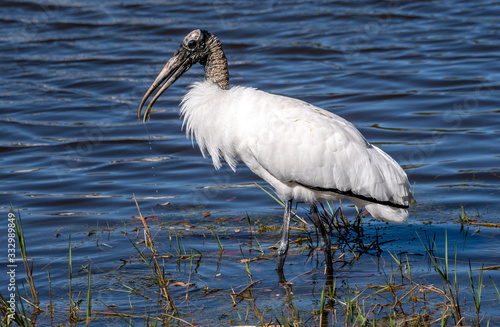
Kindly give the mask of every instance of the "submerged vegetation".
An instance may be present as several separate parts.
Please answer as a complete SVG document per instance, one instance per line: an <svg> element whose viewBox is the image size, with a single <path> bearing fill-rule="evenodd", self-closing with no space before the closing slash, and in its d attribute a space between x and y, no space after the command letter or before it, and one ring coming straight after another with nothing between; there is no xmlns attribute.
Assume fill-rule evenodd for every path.
<svg viewBox="0 0 500 327"><path fill-rule="evenodd" d="M119 247L130 245L129 258L119 258L120 264L115 267L109 262L105 265L89 258L75 257L75 251L83 245L68 234L67 257L40 267L29 254L30 241L24 238L20 212L14 212L17 242L24 271L17 276L15 314L11 315L9 299L3 288L0 294L0 311L3 317L2 326L34 326L40 323L53 326L89 326L95 324L114 324L136 326L192 326L197 325L256 326L492 326L500 321L500 312L494 310L500 303L500 283L494 279L500 266L489 266L461 254L468 237L480 231L469 232L470 227L494 229L500 226L479 222L479 217L469 218L462 207L457 221L461 242L452 239L446 229L443 235L430 235L417 229L413 233L411 251L387 245L394 242L393 236L377 224L365 230L361 212L349 219L341 206L337 208L331 203L322 208L321 214L334 245L334 275L332 280L323 274L323 256L318 246L318 236L310 218L296 216L292 234L289 264L284 268L289 281L279 285L275 270L275 243L278 239L279 219L243 217L211 217L211 213L200 213L204 220L216 223L195 225L187 221L168 224L157 215L144 217L136 201L138 215L131 218L141 224L88 228L86 244L93 244L112 253L112 238L121 239ZM54 273L62 280L54 280ZM39 272L46 269L45 276Z"/></svg>

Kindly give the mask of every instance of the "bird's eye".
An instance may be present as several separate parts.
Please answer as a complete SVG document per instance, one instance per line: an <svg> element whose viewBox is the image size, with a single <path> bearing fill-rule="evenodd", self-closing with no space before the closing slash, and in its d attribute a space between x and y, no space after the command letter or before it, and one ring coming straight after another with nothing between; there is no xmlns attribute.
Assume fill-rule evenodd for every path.
<svg viewBox="0 0 500 327"><path fill-rule="evenodd" d="M190 48L191 49L195 48L196 44L196 41L192 40L190 40L187 45L189 49Z"/></svg>

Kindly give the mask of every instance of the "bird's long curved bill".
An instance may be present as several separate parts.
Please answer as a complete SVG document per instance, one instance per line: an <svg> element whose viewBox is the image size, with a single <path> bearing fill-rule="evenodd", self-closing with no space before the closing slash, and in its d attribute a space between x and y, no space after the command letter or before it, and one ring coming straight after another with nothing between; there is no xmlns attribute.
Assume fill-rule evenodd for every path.
<svg viewBox="0 0 500 327"><path fill-rule="evenodd" d="M150 115L152 106L161 95L163 93L184 73L193 65L189 57L185 58L186 57L180 55L174 54L174 56L168 61L164 67L141 100L137 113L139 121L141 119L141 115L142 109L144 105L148 99L161 84L166 80L166 81L156 93L151 100L148 105L143 117L144 124Z"/></svg>

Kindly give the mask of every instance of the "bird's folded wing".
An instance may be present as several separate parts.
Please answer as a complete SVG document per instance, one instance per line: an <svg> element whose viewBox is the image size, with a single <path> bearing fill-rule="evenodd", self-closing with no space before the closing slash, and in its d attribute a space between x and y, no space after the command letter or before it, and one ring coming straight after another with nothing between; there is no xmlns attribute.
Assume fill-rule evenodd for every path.
<svg viewBox="0 0 500 327"><path fill-rule="evenodd" d="M409 184L405 173L395 160L378 148L369 144L353 125L341 117L298 100L277 96L284 107L267 111L267 120L262 120L257 133L254 134L253 155L265 169L280 181L297 183L303 186L320 191L331 191L373 202L401 207L408 207L410 198Z"/></svg>

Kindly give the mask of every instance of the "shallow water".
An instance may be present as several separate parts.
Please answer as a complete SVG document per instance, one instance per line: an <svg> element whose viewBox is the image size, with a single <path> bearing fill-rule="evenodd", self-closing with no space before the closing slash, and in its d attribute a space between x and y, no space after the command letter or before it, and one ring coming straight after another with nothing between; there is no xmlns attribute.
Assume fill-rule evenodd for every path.
<svg viewBox="0 0 500 327"><path fill-rule="evenodd" d="M145 125L135 120L138 103L160 69L188 32L199 26L219 36L229 61L231 85L245 85L298 98L338 114L354 123L367 139L394 157L405 169L415 189L416 204L407 225L393 226L367 220L367 226L378 226L394 237L383 248L385 260L391 260L386 251L426 253L414 233L421 228L437 234L442 245L445 228L450 239L462 241L463 236L455 224L463 206L468 214L485 222L500 223L500 155L498 146L500 139L500 4L494 1L427 1L291 2L199 1L190 6L183 1L112 2L38 1L3 1L1 11L0 58L2 70L0 88L0 206L6 218L11 205L22 214L29 255L35 258L35 271L42 294L47 288L46 267L49 262L61 270L51 268L52 286L58 286L61 303L67 282L67 248L69 233L77 249L74 259L83 265L93 261L96 287L118 282L116 275L122 259L138 255L121 232L137 223L129 218L138 214L133 197L137 199L144 215L158 215L158 237L163 241L162 226L185 221L202 228L216 223L203 218L202 212L210 212L212 217L245 217L277 225L282 209L253 182L263 183L240 163L236 174L226 166L217 172L184 135L178 115L179 101L189 84L202 78L202 66L194 67L166 92L156 104L150 121ZM194 276L201 282L196 287L224 288L219 301L228 301L228 279L214 280L217 270L231 276L242 285L247 273L238 261L242 254L225 254L218 265L218 256L209 254ZM476 265L498 265L500 243L497 230L483 227L463 244L461 273L465 276L469 258ZM289 256L286 274L295 277L312 270L314 278L323 279L320 267L300 256ZM366 260L339 271L337 277L357 283L356 273L379 275L379 268ZM226 248L239 253L239 241L248 249L248 237L216 227ZM219 250L210 232L185 236L186 247L199 248L206 238L207 254ZM264 289L278 289L272 261L258 261ZM316 302L318 293L309 279L301 279L304 288L303 307ZM111 225L110 247L102 246L106 232L87 236L89 229L102 228ZM268 232L260 242L269 246L278 240L278 232ZM184 279L187 268L172 269L173 279ZM427 261L417 262L418 268L432 275ZM236 220L232 230L247 226L246 220ZM265 305L279 307L278 301L271 295ZM224 312L236 313L228 307L209 318L216 319ZM213 304L199 300L198 305L208 308ZM497 317L498 311L489 310L488 317ZM487 274L499 278L495 270Z"/></svg>

